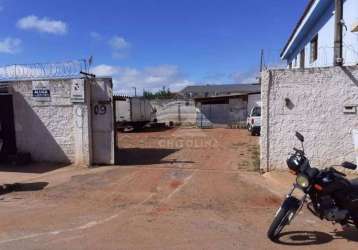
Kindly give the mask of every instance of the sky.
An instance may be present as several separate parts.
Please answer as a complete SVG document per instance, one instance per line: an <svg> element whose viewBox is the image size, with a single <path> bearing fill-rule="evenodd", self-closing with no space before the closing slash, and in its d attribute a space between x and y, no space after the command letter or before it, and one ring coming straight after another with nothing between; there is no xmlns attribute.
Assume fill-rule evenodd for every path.
<svg viewBox="0 0 358 250"><path fill-rule="evenodd" d="M0 65L45 62L58 62L93 57L92 73L113 77L116 92L129 95L135 86L140 93L143 89L155 91L163 86L177 92L186 85L199 84L246 83L255 81L259 66L261 48L265 50L265 63L273 65L280 65L279 54L285 43L307 4L307 0L137 0L30 0L0 0Z"/></svg>

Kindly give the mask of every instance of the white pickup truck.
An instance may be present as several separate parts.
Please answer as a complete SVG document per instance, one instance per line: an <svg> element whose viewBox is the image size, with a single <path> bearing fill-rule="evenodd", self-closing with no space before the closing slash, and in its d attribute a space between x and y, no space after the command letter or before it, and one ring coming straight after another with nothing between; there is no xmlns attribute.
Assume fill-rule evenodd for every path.
<svg viewBox="0 0 358 250"><path fill-rule="evenodd" d="M260 135L261 125L261 108L260 106L256 106L252 108L247 119L247 128L253 137L255 135Z"/></svg>

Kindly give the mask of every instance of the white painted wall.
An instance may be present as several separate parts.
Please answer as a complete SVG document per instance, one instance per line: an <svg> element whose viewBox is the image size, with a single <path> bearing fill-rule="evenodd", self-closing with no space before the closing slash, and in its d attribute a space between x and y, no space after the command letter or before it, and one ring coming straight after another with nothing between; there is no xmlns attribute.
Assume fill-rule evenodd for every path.
<svg viewBox="0 0 358 250"><path fill-rule="evenodd" d="M96 165L101 165L114 164L115 159L114 138L114 126L113 103L112 83L112 79L108 78L103 79L96 79L90 81L91 91L91 104L92 110L91 114L92 138L92 163ZM98 110L102 110L102 112L98 112Z"/></svg>
<svg viewBox="0 0 358 250"><path fill-rule="evenodd" d="M113 113L111 104L107 104L107 114L100 116L94 114L94 104L101 100L112 100L111 79L98 79L90 83L86 80L84 86L85 97L84 102L73 103L71 99L71 95L72 79L57 79L55 80L49 80L49 85L51 96L50 102L37 102L32 95L32 81L19 81L10 83L10 92L13 97L15 130L16 134L16 143L19 152L26 152L30 153L34 161L41 162L72 163L80 165L91 165L92 159L94 163L101 163L112 164L114 159L113 124Z"/></svg>
<svg viewBox="0 0 358 250"><path fill-rule="evenodd" d="M51 102L38 102L33 99L32 94L32 81L20 81L11 83L10 87L13 96L16 139L17 147L19 152L30 152L34 161L49 162L73 163L82 164L88 164L89 158L89 146L84 146L85 141L76 141L76 138L88 138L88 109L87 111L88 100L83 104L73 104L71 101L71 92L72 80L51 80L49 85L51 96Z"/></svg>
<svg viewBox="0 0 358 250"><path fill-rule="evenodd" d="M261 168L265 170L279 168L287 169L286 160L293 147L301 147L294 135L297 130L305 136L305 150L313 166L322 168L348 161L355 161L354 147L352 137L352 129L358 129L358 113L348 114L344 113L346 106L358 107L358 66L344 67L319 68L302 70L281 70L267 71L262 74L262 116L261 139ZM286 97L293 103L288 108L286 105Z"/></svg>

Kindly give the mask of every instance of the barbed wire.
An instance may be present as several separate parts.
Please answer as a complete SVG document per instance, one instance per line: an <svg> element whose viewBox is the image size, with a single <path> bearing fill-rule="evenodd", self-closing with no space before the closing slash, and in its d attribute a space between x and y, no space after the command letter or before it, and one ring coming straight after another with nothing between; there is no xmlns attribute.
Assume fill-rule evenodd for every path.
<svg viewBox="0 0 358 250"><path fill-rule="evenodd" d="M314 62L310 60L310 51L305 50L306 54L305 59L305 67L326 67L333 66L334 60L333 58L334 54L334 46L322 46L317 49L317 58ZM280 55L280 50L273 49L271 50L265 50L263 61L263 65L264 69L270 69L287 68L287 62L281 60ZM356 45L344 43L343 46L343 55L344 65L358 65L358 50ZM297 69L300 65L299 55L292 62L292 67Z"/></svg>
<svg viewBox="0 0 358 250"><path fill-rule="evenodd" d="M86 60L74 60L70 61L51 63L43 63L23 64L19 64L7 65L0 68L0 81L13 80L29 79L54 78L64 78L80 76L81 72L88 72L89 68Z"/></svg>

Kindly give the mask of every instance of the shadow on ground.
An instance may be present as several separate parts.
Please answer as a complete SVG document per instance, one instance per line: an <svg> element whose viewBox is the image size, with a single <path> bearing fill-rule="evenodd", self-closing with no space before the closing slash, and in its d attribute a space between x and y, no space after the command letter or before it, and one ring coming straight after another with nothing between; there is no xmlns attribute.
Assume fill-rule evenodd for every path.
<svg viewBox="0 0 358 250"><path fill-rule="evenodd" d="M140 133L157 132L164 132L170 130L176 131L175 130L177 129L173 127L146 127L144 128L138 128L130 131L124 132L123 129L119 129L118 132L119 133L123 134L132 133Z"/></svg>
<svg viewBox="0 0 358 250"><path fill-rule="evenodd" d="M300 246L321 245L326 244L334 240L338 240L343 239L354 242L358 242L358 230L355 228L351 228L346 230L338 232L334 232L331 234L315 231L295 231L282 233L276 243L284 245L293 246Z"/></svg>
<svg viewBox="0 0 358 250"><path fill-rule="evenodd" d="M1 164L0 167L0 172L11 172L24 173L28 173L41 174L53 171L64 167L69 165L67 164L63 164L43 163L33 163L35 164L20 165L22 166L7 164Z"/></svg>
<svg viewBox="0 0 358 250"><path fill-rule="evenodd" d="M47 182L36 182L32 183L21 183L7 184L0 186L0 195L2 195L14 192L22 192L39 191L44 189L49 183Z"/></svg>
<svg viewBox="0 0 358 250"><path fill-rule="evenodd" d="M150 165L170 163L195 163L191 161L162 160L166 157L180 150L178 149L170 149L150 148L121 148L117 150L117 165Z"/></svg>

